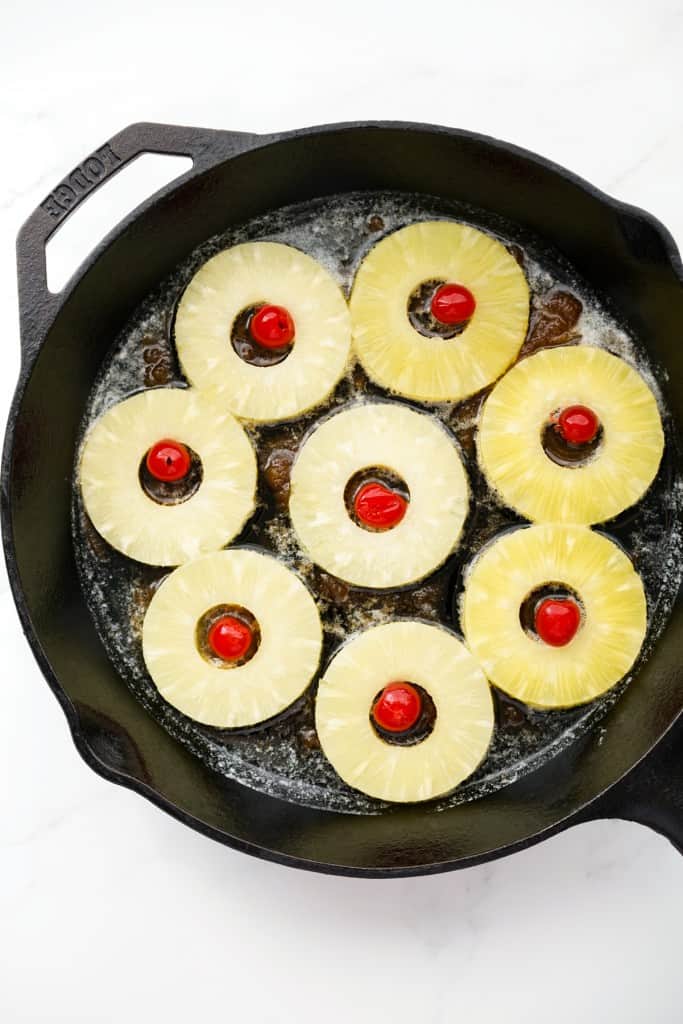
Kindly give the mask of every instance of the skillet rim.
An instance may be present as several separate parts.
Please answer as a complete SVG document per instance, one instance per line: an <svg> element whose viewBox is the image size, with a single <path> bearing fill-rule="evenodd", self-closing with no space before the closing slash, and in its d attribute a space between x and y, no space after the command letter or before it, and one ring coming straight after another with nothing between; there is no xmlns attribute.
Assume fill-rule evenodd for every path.
<svg viewBox="0 0 683 1024"><path fill-rule="evenodd" d="M35 265L36 247L40 247L44 268L44 243L78 205L78 201L55 223L46 223L44 210L38 207L20 229L17 245L20 274L20 311L22 318L22 365L9 412L2 459L0 520L10 587L24 633L45 678L64 711L75 747L88 766L103 778L139 793L176 819L226 846L278 863L319 872L358 877L399 877L432 874L478 864L531 846L583 820L600 816L589 813L642 764L683 719L683 694L680 709L658 738L610 785L550 825L522 839L475 856L424 864L372 867L321 862L262 847L213 826L182 809L150 785L100 760L89 743L75 706L62 687L46 655L32 621L20 579L11 520L11 472L14 447L14 431L33 366L56 318L86 273L100 257L137 219L189 181L195 181L218 165L249 152L296 139L331 133L382 130L446 136L483 144L558 176L622 217L648 226L658 237L665 259L679 285L683 286L683 263L676 244L668 229L648 211L616 199L560 165L519 146L478 133L436 125L396 121L363 121L321 125L264 135L259 135L140 122L128 126L109 141L115 146L127 139L138 152L175 152L174 138L186 140L177 146L187 148L187 135L199 141L194 167L145 200L118 223L87 256L58 296L43 295L38 317L32 322L25 319L26 257ZM155 149L154 137L163 140L163 150ZM31 329L38 337L28 337ZM107 175L95 187L109 179Z"/></svg>

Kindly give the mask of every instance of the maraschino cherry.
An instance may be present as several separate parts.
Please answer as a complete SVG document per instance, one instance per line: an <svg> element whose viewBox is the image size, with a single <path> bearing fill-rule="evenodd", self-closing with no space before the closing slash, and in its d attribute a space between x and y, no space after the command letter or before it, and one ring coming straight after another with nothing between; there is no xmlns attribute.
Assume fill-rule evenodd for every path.
<svg viewBox="0 0 683 1024"><path fill-rule="evenodd" d="M225 615L218 619L210 628L207 637L209 646L215 655L227 662L239 661L248 651L253 641L253 633L248 625L235 616Z"/></svg>
<svg viewBox="0 0 683 1024"><path fill-rule="evenodd" d="M541 601L535 612L534 627L539 638L549 645L555 647L566 646L574 637L579 627L581 620L581 614L578 604L572 599L547 598Z"/></svg>
<svg viewBox="0 0 683 1024"><path fill-rule="evenodd" d="M600 422L594 411L584 405L573 405L562 410L557 421L558 430L563 439L570 444L579 445L588 444L594 440L600 427Z"/></svg>
<svg viewBox="0 0 683 1024"><path fill-rule="evenodd" d="M295 335L295 327L293 319L288 310L282 306L269 304L261 306L253 315L249 324L249 330L252 337L260 346L269 349L279 349L291 344Z"/></svg>
<svg viewBox="0 0 683 1024"><path fill-rule="evenodd" d="M458 325L467 321L472 317L476 307L476 302L474 296L465 286L453 283L446 283L437 288L432 298L430 309L434 318L444 325Z"/></svg>
<svg viewBox="0 0 683 1024"><path fill-rule="evenodd" d="M146 458L146 467L151 476L164 483L172 483L183 479L189 472L191 465L191 456L186 446L171 439L163 439L155 444L148 452Z"/></svg>
<svg viewBox="0 0 683 1024"><path fill-rule="evenodd" d="M354 511L360 522L376 530L387 530L398 525L404 517L407 509L408 503L402 495L378 482L368 482L359 489L354 500Z"/></svg>
<svg viewBox="0 0 683 1024"><path fill-rule="evenodd" d="M416 688L407 682L395 682L387 685L375 702L372 709L372 715L375 722L380 728L388 732L397 733L405 732L414 726L422 714L422 699Z"/></svg>

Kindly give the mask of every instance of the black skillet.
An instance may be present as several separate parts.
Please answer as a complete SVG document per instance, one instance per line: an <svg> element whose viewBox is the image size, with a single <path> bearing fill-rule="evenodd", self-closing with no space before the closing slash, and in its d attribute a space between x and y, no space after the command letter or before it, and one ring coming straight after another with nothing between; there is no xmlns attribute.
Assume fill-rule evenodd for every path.
<svg viewBox="0 0 683 1024"><path fill-rule="evenodd" d="M261 212L309 198L360 189L399 190L456 199L496 213L534 233L562 253L643 343L668 375L667 401L680 430L683 419L683 268L671 235L646 212L618 203L561 168L524 150L471 133L427 126L388 123L333 126L267 136L149 124L132 125L95 152L61 182L26 222L17 239L22 365L6 433L2 470L2 529L10 581L24 631L47 680L64 709L78 751L95 772L140 793L188 825L232 847L293 866L359 876L391 876L430 873L474 864L525 847L574 823L615 816L645 823L667 836L683 853L683 591L679 593L668 625L638 677L602 722L605 728L578 741L539 770L490 797L436 814L425 806L400 807L376 816L353 816L310 809L267 796L214 774L173 740L136 702L106 657L85 604L76 575L69 522L73 451L85 403L105 353L140 301L203 240ZM46 285L45 242L88 194L133 158L145 152L188 155L194 168L137 209L90 256L60 295L50 294Z"/></svg>

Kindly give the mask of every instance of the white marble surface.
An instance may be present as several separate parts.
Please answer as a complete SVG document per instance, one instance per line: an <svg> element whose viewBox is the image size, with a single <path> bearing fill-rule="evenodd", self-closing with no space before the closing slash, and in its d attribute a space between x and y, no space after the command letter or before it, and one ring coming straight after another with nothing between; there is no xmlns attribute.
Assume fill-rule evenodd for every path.
<svg viewBox="0 0 683 1024"><path fill-rule="evenodd" d="M238 855L182 828L138 797L99 780L78 760L63 718L22 640L4 574L0 579L1 710L0 726L0 1021L84 1023L229 1019L263 1022L485 1021L623 1024L675 1024L683 1018L680 961L683 865L666 841L634 825L612 822L587 825L512 858L462 873L396 882L362 882L293 872ZM652 210L682 242L683 6L680 0L579 0L560 6L545 2L407 3L230 3L118 2L114 4L5 0L0 40L0 117L4 154L0 170L0 406L8 405L19 362L12 239L19 224L62 174L124 124L142 119L261 131L353 118L414 119L463 126L517 142L565 164L614 194Z"/></svg>

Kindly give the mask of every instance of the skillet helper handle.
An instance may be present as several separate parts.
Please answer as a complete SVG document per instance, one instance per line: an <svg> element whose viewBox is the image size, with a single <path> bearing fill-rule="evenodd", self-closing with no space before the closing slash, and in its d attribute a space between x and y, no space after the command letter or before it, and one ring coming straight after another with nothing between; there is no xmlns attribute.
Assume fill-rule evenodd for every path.
<svg viewBox="0 0 683 1024"><path fill-rule="evenodd" d="M589 808L584 820L596 820L602 818L618 818L646 825L667 838L679 852L683 854L683 720L679 719L653 751L622 780Z"/></svg>
<svg viewBox="0 0 683 1024"><path fill-rule="evenodd" d="M51 236L81 203L115 174L138 156L149 153L191 157L194 167L177 180L191 177L223 160L254 147L258 137L249 133L221 131L142 122L128 126L90 154L59 182L22 226L17 239L17 259L22 348L25 357L38 344L39 336L48 328L60 299L48 290L47 281L45 246Z"/></svg>

